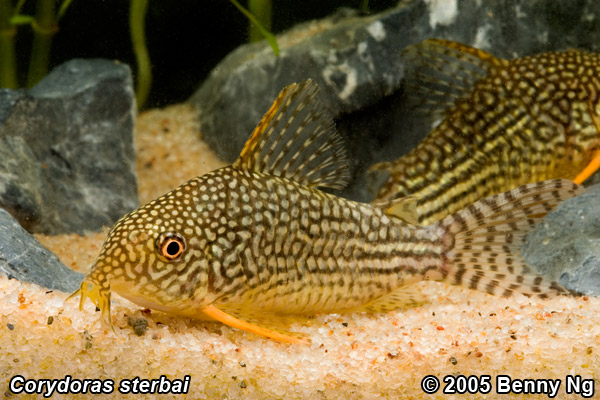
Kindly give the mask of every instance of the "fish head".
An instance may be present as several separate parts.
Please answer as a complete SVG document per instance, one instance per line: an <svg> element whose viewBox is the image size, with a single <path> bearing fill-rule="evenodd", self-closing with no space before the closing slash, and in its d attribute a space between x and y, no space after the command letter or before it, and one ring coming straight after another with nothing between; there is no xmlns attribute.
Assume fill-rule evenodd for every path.
<svg viewBox="0 0 600 400"><path fill-rule="evenodd" d="M199 307L207 303L210 240L207 239L207 224L214 220L215 211L207 219L208 210L214 210L219 198L213 191L209 197L200 190L208 187L202 182L208 178L196 178L124 216L110 230L101 251L90 272L83 281L79 290L73 295L81 294L80 308L84 305L85 298L90 298L102 312L103 318L110 323L110 296L111 290L141 306L178 314L191 314L192 305Z"/></svg>

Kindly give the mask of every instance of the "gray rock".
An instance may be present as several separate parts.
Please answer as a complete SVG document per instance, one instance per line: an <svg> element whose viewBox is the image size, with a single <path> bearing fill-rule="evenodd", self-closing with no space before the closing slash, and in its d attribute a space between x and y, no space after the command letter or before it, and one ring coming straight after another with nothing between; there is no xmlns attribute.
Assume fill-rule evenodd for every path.
<svg viewBox="0 0 600 400"><path fill-rule="evenodd" d="M600 184L588 188L584 194L564 202L554 211L546 216L543 220L528 237L521 253L526 262L535 267L543 274L559 282L567 288L586 294L600 296Z"/></svg>
<svg viewBox="0 0 600 400"><path fill-rule="evenodd" d="M504 0L482 1L477 0L449 1L414 0L403 2L397 7L373 16L361 16L346 9L328 18L300 25L277 37L282 53L276 58L266 42L241 46L222 61L189 100L198 106L203 137L221 158L232 162L239 153L250 133L281 89L292 82L312 78L320 85L325 104L337 119L340 132L346 136L356 178L354 186L342 194L365 202L373 196L364 189L369 185L360 175L372 163L396 158L408 152L426 135L430 128L414 118L405 105L402 86L403 68L400 52L404 47L431 37L439 37L473 45L501 57L512 57L571 47L597 50L600 45L600 24L595 23L600 17L600 3L590 0L574 2L559 2L552 0Z"/></svg>
<svg viewBox="0 0 600 400"><path fill-rule="evenodd" d="M15 219L5 210L0 207L0 274L23 281L33 283L52 290L58 290L66 292L73 292L78 288L83 278L83 275L70 269L60 262L54 254L42 246L33 236L23 229Z"/></svg>
<svg viewBox="0 0 600 400"><path fill-rule="evenodd" d="M52 234L98 230L105 225L110 225L123 215L138 206L133 143L133 130L136 113L130 71L126 65L100 59L94 60L72 60L58 67L30 91L0 89L0 205L6 209L29 231Z"/></svg>

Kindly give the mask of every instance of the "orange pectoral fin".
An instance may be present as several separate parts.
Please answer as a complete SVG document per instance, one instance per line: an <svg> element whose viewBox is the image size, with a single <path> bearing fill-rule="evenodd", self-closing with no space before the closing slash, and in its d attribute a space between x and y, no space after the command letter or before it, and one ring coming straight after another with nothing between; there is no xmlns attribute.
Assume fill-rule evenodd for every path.
<svg viewBox="0 0 600 400"><path fill-rule="evenodd" d="M221 310L217 307L213 305L209 305L200 309L204 314L226 325L242 330L253 333L257 335L267 337L281 342L299 344L311 344L308 339L296 337L273 331L259 326L246 321L241 320Z"/></svg>
<svg viewBox="0 0 600 400"><path fill-rule="evenodd" d="M586 180L595 172L600 168L600 151L596 151L593 158L590 162L577 176L574 180L575 183L580 184Z"/></svg>
<svg viewBox="0 0 600 400"><path fill-rule="evenodd" d="M584 169L578 174L574 180L575 183L580 184L586 180L594 173L600 168L600 150L596 150L592 159ZM594 106L590 103L588 103L589 114L595 127L597 134L600 135L600 118L597 114Z"/></svg>

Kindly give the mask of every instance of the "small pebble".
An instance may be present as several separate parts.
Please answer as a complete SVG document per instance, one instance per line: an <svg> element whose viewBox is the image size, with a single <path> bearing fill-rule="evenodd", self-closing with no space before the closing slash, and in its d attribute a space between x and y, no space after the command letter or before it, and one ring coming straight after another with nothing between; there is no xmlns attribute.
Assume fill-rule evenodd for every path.
<svg viewBox="0 0 600 400"><path fill-rule="evenodd" d="M455 357L453 356L452 355L449 359L450 362L454 365L458 364L457 363L457 361Z"/></svg>
<svg viewBox="0 0 600 400"><path fill-rule="evenodd" d="M52 325L53 321L54 321L54 317L53 316L49 316L47 320L47 325Z"/></svg>
<svg viewBox="0 0 600 400"><path fill-rule="evenodd" d="M138 336L143 336L145 333L148 327L148 323L146 319L142 318L138 318L128 317L128 325L132 327L134 331L134 333Z"/></svg>
<svg viewBox="0 0 600 400"><path fill-rule="evenodd" d="M9 323L8 322L7 326L9 330L14 330L14 325Z"/></svg>
<svg viewBox="0 0 600 400"><path fill-rule="evenodd" d="M241 388L245 388L247 387L247 383L244 379L243 381L241 381L240 386Z"/></svg>
<svg viewBox="0 0 600 400"><path fill-rule="evenodd" d="M82 335L84 340L85 340L85 346L84 344L85 349L89 349L92 348L92 340L93 338L91 334L86 330L85 330Z"/></svg>
<svg viewBox="0 0 600 400"><path fill-rule="evenodd" d="M241 361L240 362L239 364L240 366L245 368L246 366L245 362Z"/></svg>

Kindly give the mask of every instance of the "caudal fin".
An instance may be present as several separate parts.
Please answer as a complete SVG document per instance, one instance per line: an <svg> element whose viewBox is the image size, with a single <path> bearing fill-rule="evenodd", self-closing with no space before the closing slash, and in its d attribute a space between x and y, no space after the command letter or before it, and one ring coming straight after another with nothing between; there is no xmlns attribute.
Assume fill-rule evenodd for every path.
<svg viewBox="0 0 600 400"><path fill-rule="evenodd" d="M449 249L446 255L446 266L443 272L445 282L508 297L515 293L544 298L569 292L559 284L541 276L520 257L520 249L526 236L545 215L566 199L583 193L583 188L568 180L556 179L524 185L510 191L492 196L476 202L457 213L449 216L439 222L440 226L447 231L445 238Z"/></svg>

